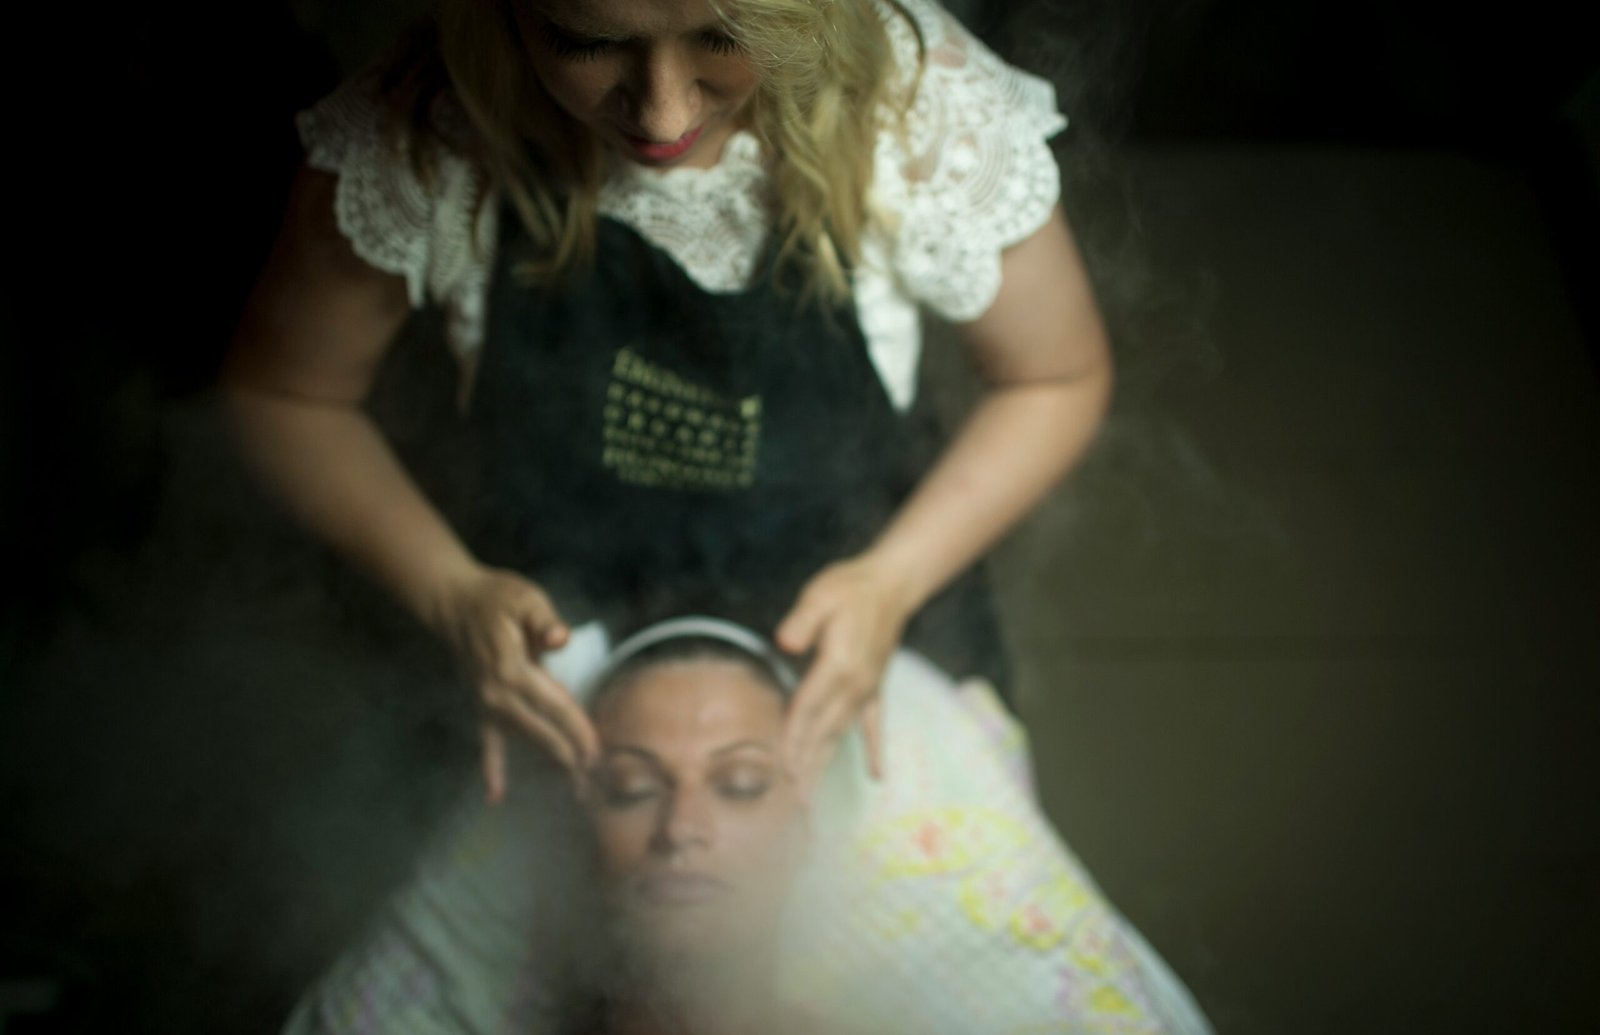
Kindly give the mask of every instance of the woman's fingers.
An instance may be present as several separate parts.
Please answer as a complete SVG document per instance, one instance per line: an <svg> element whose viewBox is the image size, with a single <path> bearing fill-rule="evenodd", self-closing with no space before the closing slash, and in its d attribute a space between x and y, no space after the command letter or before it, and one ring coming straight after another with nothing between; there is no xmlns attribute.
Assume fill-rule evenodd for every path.
<svg viewBox="0 0 1600 1035"><path fill-rule="evenodd" d="M482 754L482 772L485 784L486 801L491 805L497 805L503 800L505 789L506 748L503 734L492 721L485 721L481 726Z"/></svg>
<svg viewBox="0 0 1600 1035"><path fill-rule="evenodd" d="M534 704L538 711L557 728L573 750L576 770L586 771L597 763L599 754L599 738L587 713L574 696L542 667L529 663L526 672Z"/></svg>
<svg viewBox="0 0 1600 1035"><path fill-rule="evenodd" d="M537 663L538 651L532 649L521 625L509 619L497 627L493 651L495 656L489 677L509 694L518 697L556 731L556 736L568 745L571 761L562 762L575 770L588 770L598 757L598 738L586 713L570 692Z"/></svg>
<svg viewBox="0 0 1600 1035"><path fill-rule="evenodd" d="M837 741L830 741L801 768L795 779L799 796L803 802L810 802L821 779L830 764L837 749Z"/></svg>
<svg viewBox="0 0 1600 1035"><path fill-rule="evenodd" d="M544 592L529 583L519 603L520 621L532 652L535 657L544 651L558 649L565 644L570 634L570 630Z"/></svg>
<svg viewBox="0 0 1600 1035"><path fill-rule="evenodd" d="M486 790L491 801L501 800L507 788L508 737L514 729L531 738L581 781L598 755L598 738L584 710L568 691L540 665L544 652L565 646L571 633L545 591L516 572L481 568L477 577L457 585L438 624L470 667L486 716L483 732L483 766Z"/></svg>
<svg viewBox="0 0 1600 1035"><path fill-rule="evenodd" d="M815 618L808 602L815 594L804 593L799 603L778 630L779 646L786 650L790 649L782 639L787 632L792 637L800 635L796 630L805 632L805 649L817 646L816 655L791 698L784 739L784 757L792 775L797 775L813 740L813 732L828 702L839 690L840 666L833 641L832 628L822 623L820 617Z"/></svg>
<svg viewBox="0 0 1600 1035"><path fill-rule="evenodd" d="M869 773L873 779L882 779L884 773L881 739L882 707L878 692L882 668L855 658L853 654L840 661L840 655L848 653L827 642L792 699L784 743L784 757L791 773L797 780L824 763L851 724L860 720L865 743Z"/></svg>
<svg viewBox="0 0 1600 1035"><path fill-rule="evenodd" d="M575 794L582 799L587 790L587 775L571 763L570 746L565 743L555 728L514 698L510 704L496 710L496 717L482 723L483 741L483 767L487 800L490 805L498 805L506 794L508 746L501 722L511 722L558 761L571 775Z"/></svg>
<svg viewBox="0 0 1600 1035"><path fill-rule="evenodd" d="M786 653L798 655L811 650L818 640L832 608L813 587L803 591L795 606L779 624L774 634L777 645Z"/></svg>
<svg viewBox="0 0 1600 1035"><path fill-rule="evenodd" d="M859 558L829 566L810 581L774 634L780 647L791 653L814 652L811 668L794 696L785 737L785 759L795 774L800 766L811 763L819 747L838 738L858 717L862 719L870 770L875 779L883 776L880 738L881 710L864 711L876 700L885 664L895 648L905 617L902 597L893 579L885 579L880 568Z"/></svg>
<svg viewBox="0 0 1600 1035"><path fill-rule="evenodd" d="M815 763L819 750L837 738L847 728L869 696L872 688L866 685L854 666L836 661L824 650L794 695L785 744L786 754L792 773L797 775L806 767Z"/></svg>
<svg viewBox="0 0 1600 1035"><path fill-rule="evenodd" d="M882 742L882 716L883 706L881 694L873 696L860 712L860 720L867 756L869 772L872 779L879 781L884 779L885 771Z"/></svg>
<svg viewBox="0 0 1600 1035"><path fill-rule="evenodd" d="M543 650L557 650L566 645L570 637L570 627L558 621L554 624L547 626L544 633L543 642Z"/></svg>
<svg viewBox="0 0 1600 1035"><path fill-rule="evenodd" d="M486 695L488 706L495 717L512 726L538 743L566 769L575 769L578 757L573 746L558 728L524 699L523 695L515 691L498 690Z"/></svg>
<svg viewBox="0 0 1600 1035"><path fill-rule="evenodd" d="M811 744L811 732L819 718L832 682L831 674L825 670L825 663L819 660L805 676L791 698L783 741L783 760L791 775L798 778Z"/></svg>
<svg viewBox="0 0 1600 1035"><path fill-rule="evenodd" d="M804 750L802 766L821 766L825 757L830 757L839 739L849 728L863 707L862 695L851 685L845 685L828 700L819 711L809 731L809 745Z"/></svg>

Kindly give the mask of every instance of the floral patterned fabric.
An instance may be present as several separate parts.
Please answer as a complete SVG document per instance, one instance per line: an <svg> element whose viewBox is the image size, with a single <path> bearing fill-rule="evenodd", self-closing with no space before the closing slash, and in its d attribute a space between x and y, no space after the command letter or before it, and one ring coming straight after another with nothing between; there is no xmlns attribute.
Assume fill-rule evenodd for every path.
<svg viewBox="0 0 1600 1035"><path fill-rule="evenodd" d="M884 685L887 780L867 782L858 744L832 769L821 805L816 853L797 893L784 978L792 996L832 1004L869 1030L1003 1033L1070 1032L1207 1032L1205 1020L1177 979L1110 905L1041 812L1032 789L1025 734L985 682L956 685L921 657L902 651L892 663Z"/></svg>

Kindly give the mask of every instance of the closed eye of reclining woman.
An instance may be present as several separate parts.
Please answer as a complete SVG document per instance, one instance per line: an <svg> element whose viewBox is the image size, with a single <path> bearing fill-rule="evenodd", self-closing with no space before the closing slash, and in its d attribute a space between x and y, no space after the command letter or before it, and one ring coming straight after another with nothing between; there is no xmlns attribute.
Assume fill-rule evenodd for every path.
<svg viewBox="0 0 1600 1035"><path fill-rule="evenodd" d="M293 189L280 237L248 305L225 369L225 387L245 454L310 530L367 573L461 655L482 708L482 766L490 803L517 796L507 764L530 742L582 780L598 757L594 724L546 658L645 601L718 600L810 663L785 712L781 757L791 773L811 780L852 726L862 730L867 770L883 771L883 674L899 643L917 647L951 674L1005 680L998 632L974 563L1076 463L1103 417L1112 378L1103 328L1058 201L1058 172L1046 141L1064 126L1049 85L1002 63L930 0L439 0L437 11L379 63L301 117L307 162ZM529 910L517 871L536 823L469 802L365 945L341 958L301 1014L330 1031L507 1031ZM482 492L450 518L406 470L362 407L380 366L413 307L438 306L460 368L459 401L482 457ZM957 323L984 383L980 402L935 456L907 420L919 359L919 307Z"/></svg>

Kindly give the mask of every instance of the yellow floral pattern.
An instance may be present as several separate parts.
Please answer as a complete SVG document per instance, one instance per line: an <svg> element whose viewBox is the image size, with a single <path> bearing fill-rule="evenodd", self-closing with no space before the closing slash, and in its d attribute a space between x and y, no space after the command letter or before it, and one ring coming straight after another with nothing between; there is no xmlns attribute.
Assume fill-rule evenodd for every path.
<svg viewBox="0 0 1600 1035"><path fill-rule="evenodd" d="M883 878L894 878L963 872L984 861L1026 843L1027 834L1020 824L1000 813L974 808L942 807L898 817L873 831L861 841L861 852L869 866L874 866Z"/></svg>
<svg viewBox="0 0 1600 1035"><path fill-rule="evenodd" d="M968 684L946 697L899 703L885 690L890 722L919 728L888 749L886 781L854 799L851 846L820 869L838 866L831 905L815 899L808 911L813 938L794 959L790 989L809 1000L859 1003L866 1031L982 1032L1016 1035L1055 1032L1157 1035L1165 1030L1145 981L1150 976L1123 933L1125 921L1109 906L1077 860L1051 829L1033 797L1025 735L983 685Z"/></svg>

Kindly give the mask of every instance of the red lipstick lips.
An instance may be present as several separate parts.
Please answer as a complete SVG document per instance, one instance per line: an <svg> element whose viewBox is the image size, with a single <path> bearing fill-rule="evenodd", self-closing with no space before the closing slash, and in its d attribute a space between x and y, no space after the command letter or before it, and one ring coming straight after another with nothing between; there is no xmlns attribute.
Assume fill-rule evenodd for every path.
<svg viewBox="0 0 1600 1035"><path fill-rule="evenodd" d="M662 163L672 161L686 153L698 139L704 127L698 127L671 143L661 144L628 134L624 134L626 140L632 153L637 159L649 163Z"/></svg>

